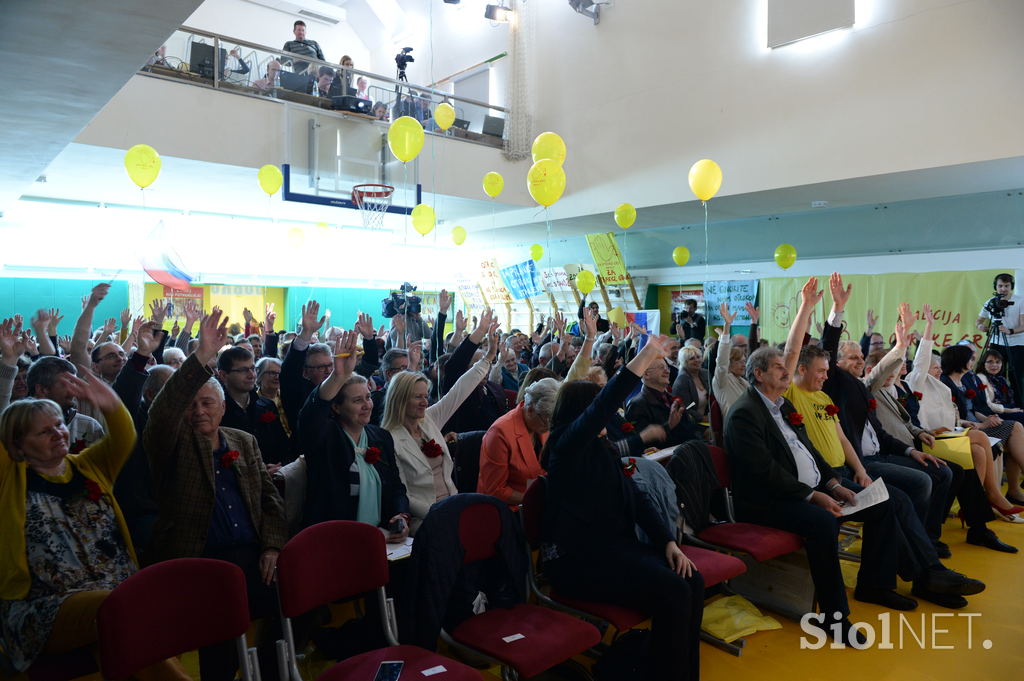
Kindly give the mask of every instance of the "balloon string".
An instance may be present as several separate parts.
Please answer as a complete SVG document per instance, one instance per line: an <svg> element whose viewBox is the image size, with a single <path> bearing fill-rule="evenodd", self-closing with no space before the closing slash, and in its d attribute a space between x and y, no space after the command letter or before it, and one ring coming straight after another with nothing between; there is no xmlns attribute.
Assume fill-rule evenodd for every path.
<svg viewBox="0 0 1024 681"><path fill-rule="evenodd" d="M705 254L705 282L707 282L709 278L709 264L708 260L709 254L708 221L708 212L707 201L703 201L705 212Z"/></svg>
<svg viewBox="0 0 1024 681"><path fill-rule="evenodd" d="M408 203L408 194L407 171L407 162L403 162L403 170L404 176L403 180L404 194L404 203L407 211ZM408 242L408 228L409 214L404 212L404 242L406 246Z"/></svg>

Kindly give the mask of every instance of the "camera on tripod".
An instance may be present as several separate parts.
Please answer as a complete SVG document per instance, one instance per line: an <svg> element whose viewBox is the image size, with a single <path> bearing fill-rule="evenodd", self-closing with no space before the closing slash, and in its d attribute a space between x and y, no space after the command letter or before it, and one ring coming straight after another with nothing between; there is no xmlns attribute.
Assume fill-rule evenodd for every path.
<svg viewBox="0 0 1024 681"><path fill-rule="evenodd" d="M406 80L405 75L407 65L415 61L413 57L409 54L414 49L411 47L404 47L399 54L396 55L395 60L397 65L399 76L398 80Z"/></svg>
<svg viewBox="0 0 1024 681"><path fill-rule="evenodd" d="M986 304L984 309L989 312L989 313L994 320L1002 320L1008 308L1016 303L1003 299L1003 294L995 294Z"/></svg>
<svg viewBox="0 0 1024 681"><path fill-rule="evenodd" d="M416 291L416 287L405 281L399 291L391 292L390 296L382 300L382 315L386 318L390 318L396 315L408 313L415 314L419 314L421 310L421 300L418 296L410 295L412 292Z"/></svg>

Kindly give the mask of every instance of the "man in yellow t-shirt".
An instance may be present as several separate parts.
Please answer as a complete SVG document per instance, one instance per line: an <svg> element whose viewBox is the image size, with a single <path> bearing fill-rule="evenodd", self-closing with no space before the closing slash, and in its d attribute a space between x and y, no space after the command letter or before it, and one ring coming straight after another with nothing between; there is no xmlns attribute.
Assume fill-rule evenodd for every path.
<svg viewBox="0 0 1024 681"><path fill-rule="evenodd" d="M839 420L838 409L831 399L822 389L828 373L829 354L820 347L808 345L801 348L797 368L793 375L793 380L784 395L791 402L801 416L812 443L828 464L842 474L852 478L857 483L864 486L870 485L871 480L842 430Z"/></svg>

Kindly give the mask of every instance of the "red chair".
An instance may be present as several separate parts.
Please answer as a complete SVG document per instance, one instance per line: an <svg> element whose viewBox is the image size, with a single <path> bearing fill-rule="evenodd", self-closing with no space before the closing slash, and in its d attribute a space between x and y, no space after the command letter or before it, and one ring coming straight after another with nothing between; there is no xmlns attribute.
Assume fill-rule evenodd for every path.
<svg viewBox="0 0 1024 681"><path fill-rule="evenodd" d="M124 679L149 666L186 652L235 638L243 680L252 681L258 666L255 649L247 649L246 634L250 624L245 577L240 568L224 561L195 558L186 558L157 563L136 573L115 588L99 607L96 618L100 666L106 680Z"/></svg>
<svg viewBox="0 0 1024 681"><path fill-rule="evenodd" d="M517 406L518 392L516 391L505 389L504 391L507 401L508 411L514 410Z"/></svg>
<svg viewBox="0 0 1024 681"><path fill-rule="evenodd" d="M391 646L352 657L337 664L318 677L324 681L347 679L373 680L381 661L404 661L403 678L422 678L421 672L440 665L448 671L440 678L461 681L480 681L480 673L458 662L415 646L398 645L394 602L387 597L384 589L389 577L385 540L380 530L366 523L347 521L329 521L314 525L300 532L285 545L278 559L277 582L285 640L278 642L280 681L302 681L296 663L295 643L290 619L322 605L373 591L377 591L385 636Z"/></svg>
<svg viewBox="0 0 1024 681"><path fill-rule="evenodd" d="M721 447L723 443L723 435L724 427L720 404L713 396L709 412L709 418L715 446Z"/></svg>
<svg viewBox="0 0 1024 681"><path fill-rule="evenodd" d="M502 666L503 678L535 676L586 651L601 642L601 634L595 626L562 612L528 604L516 604L513 609L496 608L471 617L454 629L450 634L442 629L441 636L450 645L470 651ZM486 503L475 503L465 508L460 515L460 540L466 551L463 564L498 556L495 544L501 537L502 526L498 508ZM521 639L505 640L516 635L522 635Z"/></svg>

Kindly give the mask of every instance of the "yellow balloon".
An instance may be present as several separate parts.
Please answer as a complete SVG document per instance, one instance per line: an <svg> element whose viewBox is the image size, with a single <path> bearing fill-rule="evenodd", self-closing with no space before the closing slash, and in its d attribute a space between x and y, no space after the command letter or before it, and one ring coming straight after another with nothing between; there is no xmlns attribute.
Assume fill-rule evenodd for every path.
<svg viewBox="0 0 1024 681"><path fill-rule="evenodd" d="M388 134L388 145L394 156L403 162L407 162L415 158L423 147L425 135L421 123L412 117L404 116L392 122Z"/></svg>
<svg viewBox="0 0 1024 681"><path fill-rule="evenodd" d="M690 187L694 194L702 201L707 201L717 193L722 183L722 173L720 167L713 161L706 159L697 162L691 167L688 177Z"/></svg>
<svg viewBox="0 0 1024 681"><path fill-rule="evenodd" d="M536 202L544 206L550 206L558 200L564 191L566 182L565 173L558 163L550 159L543 159L533 164L528 174L528 190Z"/></svg>
<svg viewBox="0 0 1024 681"><path fill-rule="evenodd" d="M614 217L617 224L624 229L628 229L634 222L636 218L636 210L631 204L623 203L618 206L615 211Z"/></svg>
<svg viewBox="0 0 1024 681"><path fill-rule="evenodd" d="M503 178L498 172L488 172L483 179L483 186L485 193L492 198L496 198L503 190Z"/></svg>
<svg viewBox="0 0 1024 681"><path fill-rule="evenodd" d="M544 252L543 247L539 244L535 244L530 247L530 252L531 258L535 261L540 261L543 256Z"/></svg>
<svg viewBox="0 0 1024 681"><path fill-rule="evenodd" d="M412 223L417 232L422 235L426 235L433 229L436 222L436 213L429 205L423 204L419 204L412 210Z"/></svg>
<svg viewBox="0 0 1024 681"><path fill-rule="evenodd" d="M328 223L324 222L321 222L316 225L317 236L321 239L325 239L329 236L330 232L330 227Z"/></svg>
<svg viewBox="0 0 1024 681"><path fill-rule="evenodd" d="M263 166L258 172L258 181L263 191L269 195L273 195L281 188L283 181L283 177L282 173L276 166L267 164Z"/></svg>
<svg viewBox="0 0 1024 681"><path fill-rule="evenodd" d="M289 230L287 236L288 242L291 247L296 249L299 248L303 245L305 238L305 232L300 228L296 227Z"/></svg>
<svg viewBox="0 0 1024 681"><path fill-rule="evenodd" d="M782 244L777 247L774 254L774 258L776 262L781 268L786 269L790 268L795 263L797 256L796 248L789 244Z"/></svg>
<svg viewBox="0 0 1024 681"><path fill-rule="evenodd" d="M535 163L541 160L546 159L553 160L560 166L563 164L566 156L566 147L564 142L559 135L551 132L545 132L538 136L535 140L532 146L532 159Z"/></svg>
<svg viewBox="0 0 1024 681"><path fill-rule="evenodd" d="M672 255L673 260L677 266L683 266L689 261L690 254L687 248L681 246L674 249Z"/></svg>
<svg viewBox="0 0 1024 681"><path fill-rule="evenodd" d="M456 115L454 108L449 103L441 103L434 109L434 121L442 131L446 131L454 122Z"/></svg>
<svg viewBox="0 0 1024 681"><path fill-rule="evenodd" d="M141 188L145 188L151 185L159 175L162 165L160 155L151 147L144 144L132 146L126 153L124 162L127 173L132 181Z"/></svg>
<svg viewBox="0 0 1024 681"><path fill-rule="evenodd" d="M594 288L596 284L596 280L594 274L587 270L582 270L577 276L576 281L576 285L579 291L584 294L589 294Z"/></svg>
<svg viewBox="0 0 1024 681"><path fill-rule="evenodd" d="M452 231L452 238L453 242L457 245L462 245L466 238L466 233L465 229L461 226L456 226Z"/></svg>

